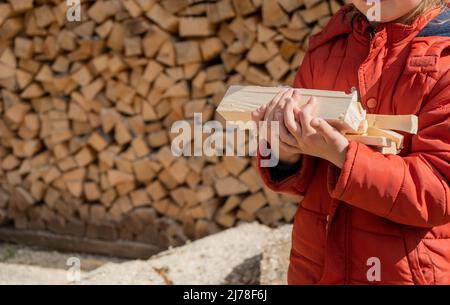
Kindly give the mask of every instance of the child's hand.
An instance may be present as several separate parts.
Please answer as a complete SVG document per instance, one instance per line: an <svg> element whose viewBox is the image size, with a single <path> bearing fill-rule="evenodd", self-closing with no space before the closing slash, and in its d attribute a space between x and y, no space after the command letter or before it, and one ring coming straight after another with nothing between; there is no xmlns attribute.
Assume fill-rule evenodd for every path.
<svg viewBox="0 0 450 305"><path fill-rule="evenodd" d="M345 160L345 155L349 142L339 131L322 119L313 117L312 114L316 105L314 100L310 100L305 106L297 107L300 96L297 90L290 89L281 92L267 105L260 108L256 111L252 113L253 120L257 123L262 120L269 122L276 121L280 122L279 130L280 145L279 160L286 162L293 163L297 162L301 154L306 154L326 159L341 168ZM269 123L268 138L270 139L271 130Z"/></svg>
<svg viewBox="0 0 450 305"><path fill-rule="evenodd" d="M316 106L315 100L311 99L307 104L296 109L298 102L295 100L299 97L295 94L291 97L287 97L284 107L284 124L289 132L296 140L296 146L302 153L322 158L328 160L341 169L345 160L345 155L349 144L348 140L336 129L329 124L325 120L313 116L312 114Z"/></svg>
<svg viewBox="0 0 450 305"><path fill-rule="evenodd" d="M261 107L252 113L252 119L257 125L261 121L270 122L267 126L267 139L270 140L272 131L270 124L271 121L280 121L280 126L279 134L280 132L279 155L276 157L282 162L295 164L300 159L301 151L296 146L296 141L295 139L286 128L283 123L283 106L285 103L287 97L292 97L294 90L292 89L282 91L274 97L274 99L267 105Z"/></svg>

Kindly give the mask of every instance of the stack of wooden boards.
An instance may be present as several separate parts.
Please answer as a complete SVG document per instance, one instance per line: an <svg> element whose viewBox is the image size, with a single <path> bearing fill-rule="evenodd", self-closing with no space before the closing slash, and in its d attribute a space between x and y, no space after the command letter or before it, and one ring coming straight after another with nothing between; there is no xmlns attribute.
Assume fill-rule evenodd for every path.
<svg viewBox="0 0 450 305"><path fill-rule="evenodd" d="M414 115L387 115L367 114L358 99L358 93L355 91L350 94L334 91L303 89L296 89L300 95L298 106L304 106L310 99L314 98L317 104L313 115L324 119L338 128L348 139L368 145L384 154L398 154L403 147L403 135L392 130L401 131L416 135L418 126L418 118ZM273 100L276 95L286 89L281 87L241 86L234 85L229 88L217 109L217 111L225 120L244 123L250 121L252 112Z"/></svg>
<svg viewBox="0 0 450 305"><path fill-rule="evenodd" d="M274 194L262 186L250 159L234 157L216 158L173 158L170 152L170 127L174 121L182 119L192 120L194 112L202 112L204 121L216 118L215 109L230 84L280 85L291 85L296 71L302 60L309 36L319 31L344 2L332 0L226 0L211 1L191 0L111 0L81 1L81 22L66 21L68 3L64 0L8 0L0 2L0 157L1 163L0 224L13 223L19 229L48 230L58 233L111 240L122 239L164 245L176 245L188 238L197 238L234 225L240 221L259 221L271 225L292 221L298 200Z"/></svg>

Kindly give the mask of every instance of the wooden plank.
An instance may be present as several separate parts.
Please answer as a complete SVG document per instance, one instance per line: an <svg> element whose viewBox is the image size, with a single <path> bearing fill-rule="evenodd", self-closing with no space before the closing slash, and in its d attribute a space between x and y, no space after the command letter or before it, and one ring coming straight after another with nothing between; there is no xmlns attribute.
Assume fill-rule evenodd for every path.
<svg viewBox="0 0 450 305"><path fill-rule="evenodd" d="M366 118L368 122L368 126L383 129L389 129L393 130L402 131L412 134L416 134L418 130L418 117L414 115L389 115L371 114L367 114Z"/></svg>
<svg viewBox="0 0 450 305"><path fill-rule="evenodd" d="M383 154L394 154L394 155L399 153L401 151L397 148L397 144L395 142L391 142L391 146L387 147L373 147L375 150Z"/></svg>
<svg viewBox="0 0 450 305"><path fill-rule="evenodd" d="M347 139L362 143L367 145L381 147L390 147L391 145L391 140L385 137L377 136L356 135L346 135Z"/></svg>
<svg viewBox="0 0 450 305"><path fill-rule="evenodd" d="M396 132L389 130L372 127L368 127L368 135L371 136L380 137L384 137L390 140L395 143L398 150L400 150L403 146L403 142L404 136Z"/></svg>
<svg viewBox="0 0 450 305"><path fill-rule="evenodd" d="M340 92L320 90L298 89L301 96L300 105L305 105L312 96L317 99L317 108L314 115L322 118L328 121L342 124L345 130L357 132L361 122L365 118L364 114L360 113L360 109L357 105L357 93L347 94ZM216 111L226 120L231 121L240 121L247 122L251 120L251 112L256 110L261 106L270 102L276 94L286 88L274 87L242 86L231 86L228 90Z"/></svg>
<svg viewBox="0 0 450 305"><path fill-rule="evenodd" d="M64 252L82 252L96 254L134 259L146 259L162 250L159 246L142 243L122 240L118 240L111 242L102 240L87 238L83 238L47 232L30 230L16 230L8 228L0 228L0 239L2 241L54 249Z"/></svg>

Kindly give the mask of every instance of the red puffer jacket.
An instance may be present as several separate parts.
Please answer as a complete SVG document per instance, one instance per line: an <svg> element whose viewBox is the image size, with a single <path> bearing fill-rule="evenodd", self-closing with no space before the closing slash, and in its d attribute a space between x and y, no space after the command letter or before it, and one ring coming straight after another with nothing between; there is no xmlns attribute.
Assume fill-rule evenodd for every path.
<svg viewBox="0 0 450 305"><path fill-rule="evenodd" d="M405 134L405 146L400 155L383 155L362 144L351 141L342 171L324 160L304 155L299 172L281 181L273 181L270 170L259 167L260 173L265 183L275 191L304 195L297 212L293 229L288 284L450 284L450 53L449 22L439 25L435 20L446 16L442 9L432 9L409 26L391 23L379 25L374 32L366 18L351 6L345 6L332 19L323 31L310 39L310 48L296 78L295 87L347 91L354 87L359 89L362 104L368 113L389 114L416 114L419 118L419 130L416 136ZM436 32L447 32L440 36Z"/></svg>

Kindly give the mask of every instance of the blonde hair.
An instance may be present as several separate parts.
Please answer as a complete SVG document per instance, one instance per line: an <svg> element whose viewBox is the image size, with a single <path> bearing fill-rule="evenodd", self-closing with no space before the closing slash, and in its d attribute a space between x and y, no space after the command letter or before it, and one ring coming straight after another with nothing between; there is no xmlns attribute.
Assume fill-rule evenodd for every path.
<svg viewBox="0 0 450 305"><path fill-rule="evenodd" d="M447 1L449 0L423 0L414 10L407 15L402 18L404 23L407 24L411 24L417 18L429 9L437 7L441 7L442 9L446 9L447 7ZM449 20L441 22L444 23Z"/></svg>

